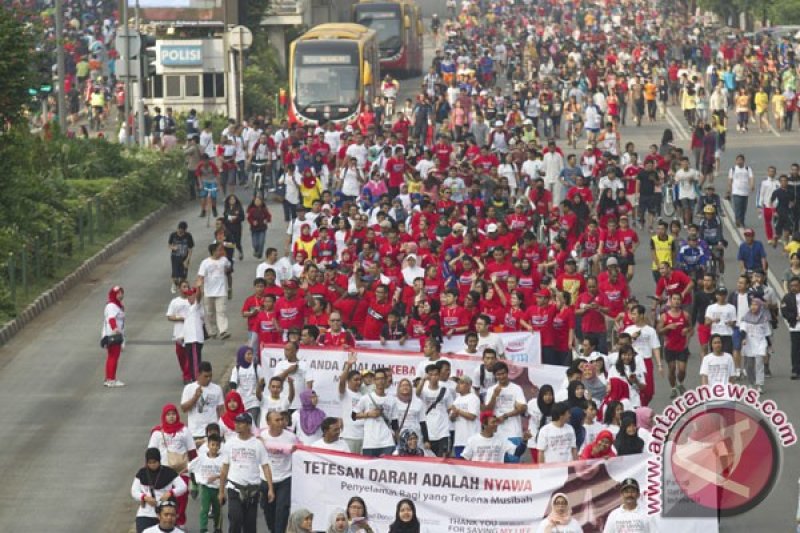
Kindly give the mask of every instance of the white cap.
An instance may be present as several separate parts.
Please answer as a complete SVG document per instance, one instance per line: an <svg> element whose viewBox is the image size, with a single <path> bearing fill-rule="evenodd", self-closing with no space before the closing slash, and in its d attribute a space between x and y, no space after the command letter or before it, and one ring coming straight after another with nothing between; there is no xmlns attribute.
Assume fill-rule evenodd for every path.
<svg viewBox="0 0 800 533"><path fill-rule="evenodd" d="M501 120L497 120L495 123L495 127L499 127L503 126L503 122Z"/></svg>
<svg viewBox="0 0 800 533"><path fill-rule="evenodd" d="M487 226L487 232L490 233L495 232L499 229L498 228L497 224L493 223L492 223Z"/></svg>

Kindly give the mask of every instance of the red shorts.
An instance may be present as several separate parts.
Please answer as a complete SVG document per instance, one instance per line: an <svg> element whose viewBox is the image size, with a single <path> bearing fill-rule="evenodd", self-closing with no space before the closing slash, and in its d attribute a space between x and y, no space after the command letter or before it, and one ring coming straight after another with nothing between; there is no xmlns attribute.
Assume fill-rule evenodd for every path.
<svg viewBox="0 0 800 533"><path fill-rule="evenodd" d="M711 333L711 327L705 324L701 324L697 326L697 330L698 340L701 346L707 345L710 339Z"/></svg>

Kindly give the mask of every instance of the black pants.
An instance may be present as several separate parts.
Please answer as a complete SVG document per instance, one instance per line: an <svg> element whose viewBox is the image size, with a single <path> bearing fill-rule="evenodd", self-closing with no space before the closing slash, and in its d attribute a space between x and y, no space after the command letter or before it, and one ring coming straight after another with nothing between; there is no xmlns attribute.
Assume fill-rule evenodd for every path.
<svg viewBox="0 0 800 533"><path fill-rule="evenodd" d="M291 497L291 477L282 481L273 483L275 498L271 503L267 502L268 485L262 480L262 495L261 502L265 517L267 526L271 533L285 533L288 523L290 513Z"/></svg>
<svg viewBox="0 0 800 533"><path fill-rule="evenodd" d="M227 489L229 528L229 533L257 533L257 518L258 504L257 500L250 502L243 502L238 492L232 489Z"/></svg>
<svg viewBox="0 0 800 533"><path fill-rule="evenodd" d="M185 346L186 355L188 359L189 373L193 381L196 380L199 366L202 361L202 353L203 343L199 342L194 343L186 343Z"/></svg>
<svg viewBox="0 0 800 533"><path fill-rule="evenodd" d="M187 182L189 194L191 200L195 200L197 197L197 178L193 170L187 170Z"/></svg>
<svg viewBox="0 0 800 533"><path fill-rule="evenodd" d="M552 346L541 346L541 354L542 364L549 365L558 365L562 364L556 353L556 352Z"/></svg>
<svg viewBox="0 0 800 533"><path fill-rule="evenodd" d="M606 333L592 332L588 332L584 334L584 338L589 338L596 342L597 350L601 353L606 354L608 353L607 338Z"/></svg>
<svg viewBox="0 0 800 533"><path fill-rule="evenodd" d="M445 437L434 441L430 441L431 451L438 457L446 457L449 447L449 437Z"/></svg>
<svg viewBox="0 0 800 533"><path fill-rule="evenodd" d="M800 375L800 332L790 331L791 353L791 360L792 374Z"/></svg>

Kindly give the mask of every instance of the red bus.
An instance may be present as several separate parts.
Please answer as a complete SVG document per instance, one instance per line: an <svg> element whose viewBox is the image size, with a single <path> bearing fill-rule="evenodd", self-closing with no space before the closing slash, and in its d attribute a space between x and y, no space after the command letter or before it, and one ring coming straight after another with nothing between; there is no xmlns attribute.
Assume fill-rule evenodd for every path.
<svg viewBox="0 0 800 533"><path fill-rule="evenodd" d="M382 72L390 72L398 77L411 77L421 75L423 71L423 38L424 28L420 7L410 0L384 1L363 0L353 7L353 21L376 31L380 54L380 64Z"/></svg>

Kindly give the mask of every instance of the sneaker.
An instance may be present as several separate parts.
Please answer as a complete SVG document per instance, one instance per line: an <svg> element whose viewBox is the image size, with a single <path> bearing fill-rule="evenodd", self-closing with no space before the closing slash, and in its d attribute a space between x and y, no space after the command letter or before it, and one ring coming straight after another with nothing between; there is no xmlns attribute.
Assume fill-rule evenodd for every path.
<svg viewBox="0 0 800 533"><path fill-rule="evenodd" d="M678 383L677 387L679 394L683 395L686 391L686 387L682 384L684 383Z"/></svg>
<svg viewBox="0 0 800 533"><path fill-rule="evenodd" d="M756 385L755 387L759 394L763 395L764 393L764 389L763 385Z"/></svg>
<svg viewBox="0 0 800 533"><path fill-rule="evenodd" d="M115 388L124 387L125 385L125 383L119 380L113 380L112 384L110 386Z"/></svg>
<svg viewBox="0 0 800 533"><path fill-rule="evenodd" d="M793 373L790 378L792 380L800 380L800 374L794 373Z"/></svg>
<svg viewBox="0 0 800 533"><path fill-rule="evenodd" d="M224 332L219 334L219 338L222 340L229 338L232 335L228 332Z"/></svg>
<svg viewBox="0 0 800 533"><path fill-rule="evenodd" d="M113 381L111 380L105 380L103 384L105 388L106 387L113 387Z"/></svg>
<svg viewBox="0 0 800 533"><path fill-rule="evenodd" d="M671 390L670 399L676 399L679 394L678 389L675 387L674 386Z"/></svg>
<svg viewBox="0 0 800 533"><path fill-rule="evenodd" d="M764 374L766 378L773 378L769 365L765 365L764 370Z"/></svg>
<svg viewBox="0 0 800 533"><path fill-rule="evenodd" d="M239 255L239 261L243 261L243 258L244 256L242 252L240 252Z"/></svg>
<svg viewBox="0 0 800 533"><path fill-rule="evenodd" d="M205 211L201 211L200 216L199 214L199 218L203 218L206 217L206 213Z"/></svg>
<svg viewBox="0 0 800 533"><path fill-rule="evenodd" d="M171 286L171 294L176 294L177 290L177 289L174 283L172 283Z"/></svg>

